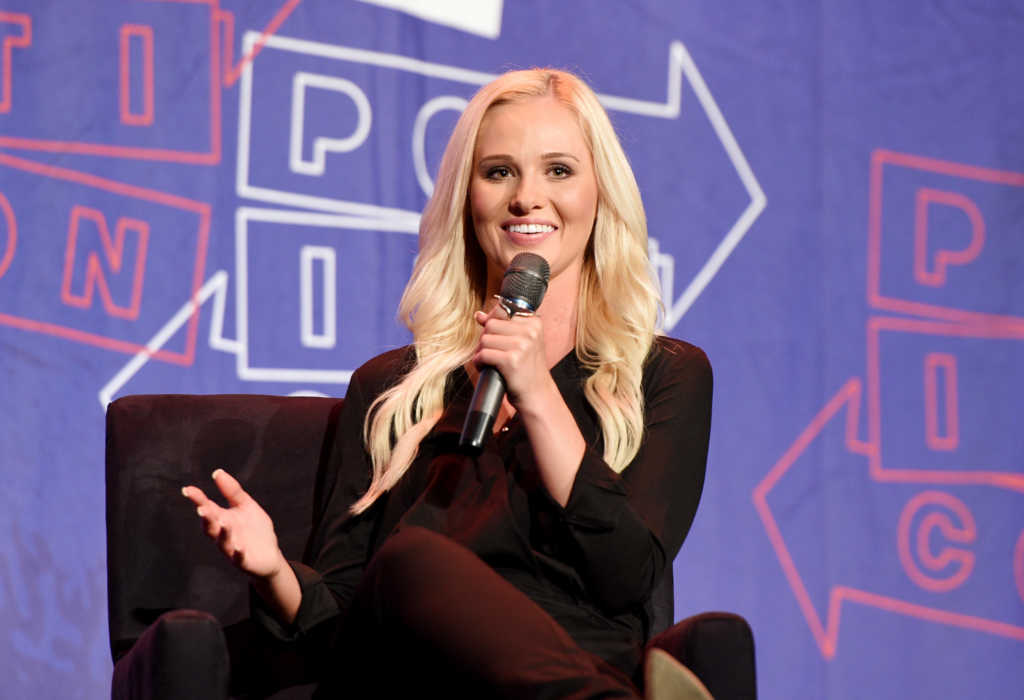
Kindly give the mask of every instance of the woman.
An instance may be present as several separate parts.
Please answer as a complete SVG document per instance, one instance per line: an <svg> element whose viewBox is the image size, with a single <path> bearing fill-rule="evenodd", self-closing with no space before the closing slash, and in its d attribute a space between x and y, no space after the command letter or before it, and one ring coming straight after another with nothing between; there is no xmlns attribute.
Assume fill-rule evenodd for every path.
<svg viewBox="0 0 1024 700"><path fill-rule="evenodd" d="M319 525L308 544L310 566L284 561L267 515L221 470L213 477L231 506L221 509L193 485L182 490L195 503L209 537L247 574L271 614L264 615L267 626L286 639L329 627L350 668L338 689L364 679L370 687L391 681L367 671L379 664L382 648L417 662L417 682L458 683L511 697L633 697L647 631L649 594L679 549L696 511L703 480L710 424L711 374L705 355L695 346L655 335L659 299L649 273L645 219L637 185L607 116L589 87L573 75L551 69L509 72L481 89L462 113L444 154L435 191L421 219L420 253L399 310L414 335L414 345L376 357L354 373L346 397L331 461L316 503ZM547 293L535 315L509 317L491 301L513 256L525 250L545 257L552 271ZM478 457L460 453L456 441L481 366L495 366L507 382L507 391L490 441Z"/></svg>

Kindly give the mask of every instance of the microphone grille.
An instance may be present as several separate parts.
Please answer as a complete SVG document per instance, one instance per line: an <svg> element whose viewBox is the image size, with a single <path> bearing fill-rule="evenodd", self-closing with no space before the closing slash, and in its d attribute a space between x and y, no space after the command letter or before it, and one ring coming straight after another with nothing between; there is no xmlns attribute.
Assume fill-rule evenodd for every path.
<svg viewBox="0 0 1024 700"><path fill-rule="evenodd" d="M538 254L524 252L515 256L505 273L502 283L500 295L514 305L520 307L524 306L534 312L540 305L547 288L550 272L549 266L546 260Z"/></svg>

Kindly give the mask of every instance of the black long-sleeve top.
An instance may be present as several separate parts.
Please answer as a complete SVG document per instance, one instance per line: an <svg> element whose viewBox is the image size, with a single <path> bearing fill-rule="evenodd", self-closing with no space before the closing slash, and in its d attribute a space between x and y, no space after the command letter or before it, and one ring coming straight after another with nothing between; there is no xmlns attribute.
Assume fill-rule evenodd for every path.
<svg viewBox="0 0 1024 700"><path fill-rule="evenodd" d="M524 427L514 416L477 457L462 456L456 446L474 386L461 368L448 378L443 416L422 442L412 465L396 486L360 515L350 516L349 507L368 487L372 467L360 437L370 403L409 369L413 352L408 348L388 352L365 363L352 377L315 502L315 526L304 563L292 562L302 588L302 601L292 628L286 629L259 615L279 636L296 637L346 610L369 560L389 534L402 525L418 525L450 537L471 550L556 619L580 645L631 673L639 662L647 625L645 604L665 567L671 565L694 518L703 484L710 426L712 379L710 366L702 350L683 341L658 337L645 364L642 383L645 406L645 432L639 454L620 475L605 464L599 424L582 391L586 372L571 351L550 372L588 444L565 508L552 499L540 479Z"/></svg>

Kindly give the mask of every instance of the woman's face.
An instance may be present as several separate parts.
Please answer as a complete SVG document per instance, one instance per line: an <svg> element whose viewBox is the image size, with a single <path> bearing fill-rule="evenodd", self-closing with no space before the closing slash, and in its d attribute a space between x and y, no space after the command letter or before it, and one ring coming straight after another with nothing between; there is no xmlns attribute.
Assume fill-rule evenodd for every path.
<svg viewBox="0 0 1024 700"><path fill-rule="evenodd" d="M476 237L488 261L488 287L495 290L515 254L526 251L542 255L550 265L552 279L567 272L579 275L596 214L598 192L592 157L576 118L569 109L551 97L536 97L492 107L485 115L478 132L469 191L470 207Z"/></svg>

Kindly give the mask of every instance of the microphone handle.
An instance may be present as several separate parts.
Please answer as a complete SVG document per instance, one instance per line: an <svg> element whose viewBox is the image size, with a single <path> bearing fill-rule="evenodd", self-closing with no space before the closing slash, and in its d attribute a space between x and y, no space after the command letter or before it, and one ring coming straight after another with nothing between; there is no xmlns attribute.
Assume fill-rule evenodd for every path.
<svg viewBox="0 0 1024 700"><path fill-rule="evenodd" d="M486 366L481 370L470 407L465 419L459 443L460 447L480 451L490 434L506 391L505 380L494 367Z"/></svg>

